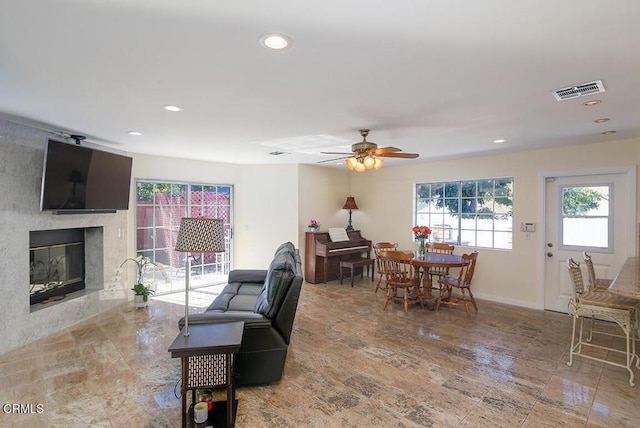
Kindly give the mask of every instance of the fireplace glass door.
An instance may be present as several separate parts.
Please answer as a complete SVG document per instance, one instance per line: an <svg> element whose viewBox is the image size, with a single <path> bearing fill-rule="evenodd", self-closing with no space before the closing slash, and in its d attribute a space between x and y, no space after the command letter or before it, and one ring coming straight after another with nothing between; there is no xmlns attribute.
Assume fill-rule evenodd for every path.
<svg viewBox="0 0 640 428"><path fill-rule="evenodd" d="M30 281L29 288L31 304L60 300L68 294L85 288L84 279L84 229L65 229L63 230L37 231L30 232L30 247L29 251L30 265Z"/></svg>

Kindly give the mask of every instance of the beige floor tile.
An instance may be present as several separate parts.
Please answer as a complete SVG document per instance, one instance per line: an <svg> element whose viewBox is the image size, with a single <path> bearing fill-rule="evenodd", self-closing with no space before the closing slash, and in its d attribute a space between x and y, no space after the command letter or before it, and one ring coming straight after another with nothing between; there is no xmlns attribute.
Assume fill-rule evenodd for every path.
<svg viewBox="0 0 640 428"><path fill-rule="evenodd" d="M304 284L282 381L272 385L238 389L237 427L472 427L637 426L640 419L640 389L628 387L628 371L575 357L572 367L567 366L571 326L569 315L535 310L479 300L479 312L467 318L463 308L443 307L437 313L413 305L406 316L401 305L393 304L382 311L383 294L375 292L366 278L350 287L334 281L327 284ZM69 426L140 427L180 427L180 360L171 358L167 350L178 332L177 321L184 315L183 296L155 298L148 309L134 310L131 302L36 342L0 356L0 400L4 403L42 404L44 413L0 413L0 426L65 427ZM215 295L204 289L190 313L200 312Z"/></svg>

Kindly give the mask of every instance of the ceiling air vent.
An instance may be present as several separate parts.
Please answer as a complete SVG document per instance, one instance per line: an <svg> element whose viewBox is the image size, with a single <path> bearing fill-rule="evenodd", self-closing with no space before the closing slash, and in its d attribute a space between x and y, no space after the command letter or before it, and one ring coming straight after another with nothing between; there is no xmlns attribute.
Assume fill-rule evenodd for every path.
<svg viewBox="0 0 640 428"><path fill-rule="evenodd" d="M552 92L555 98L560 101L576 98L597 93L605 92L603 84L601 80L598 80L590 82L584 83L572 86L554 90Z"/></svg>

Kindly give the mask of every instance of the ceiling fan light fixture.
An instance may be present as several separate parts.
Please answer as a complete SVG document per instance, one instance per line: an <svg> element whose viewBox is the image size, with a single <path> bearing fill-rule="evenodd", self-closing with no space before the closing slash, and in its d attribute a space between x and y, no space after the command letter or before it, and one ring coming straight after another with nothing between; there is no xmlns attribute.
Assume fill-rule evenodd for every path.
<svg viewBox="0 0 640 428"><path fill-rule="evenodd" d="M317 163L331 162L344 159L347 166L350 170L354 170L358 172L362 172L369 169L374 169L379 170L384 163L381 157L412 159L419 157L418 153L403 153L401 149L394 147L381 147L380 149L376 143L365 141L369 131L368 129L361 129L360 132L362 136L363 140L351 146L351 153L339 152L319 152L323 154L340 155L346 155L336 159L322 160Z"/></svg>
<svg viewBox="0 0 640 428"><path fill-rule="evenodd" d="M354 157L350 157L345 160L345 163L350 170L353 170L358 162L356 158Z"/></svg>
<svg viewBox="0 0 640 428"><path fill-rule="evenodd" d="M366 156L363 161L363 163L366 169L371 169L374 167L375 163L375 158L371 156Z"/></svg>

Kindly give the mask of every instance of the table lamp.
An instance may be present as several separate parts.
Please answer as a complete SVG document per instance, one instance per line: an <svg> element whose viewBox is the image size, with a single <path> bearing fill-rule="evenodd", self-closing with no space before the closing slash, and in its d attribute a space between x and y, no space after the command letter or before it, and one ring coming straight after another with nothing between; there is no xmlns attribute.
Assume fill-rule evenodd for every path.
<svg viewBox="0 0 640 428"><path fill-rule="evenodd" d="M354 229L352 225L352 210L357 210L358 208L356 204L355 199L353 196L349 196L346 201L343 207L343 209L348 209L349 211L349 220L348 225L346 228L347 231L353 231Z"/></svg>
<svg viewBox="0 0 640 428"><path fill-rule="evenodd" d="M225 251L224 228L224 223L222 219L199 218L182 218L181 221L176 244L175 251L179 252L200 253L217 253ZM185 281L185 312L184 335L185 337L189 335L188 328L188 319L189 307L188 300L190 284L191 256L187 256L187 261Z"/></svg>

